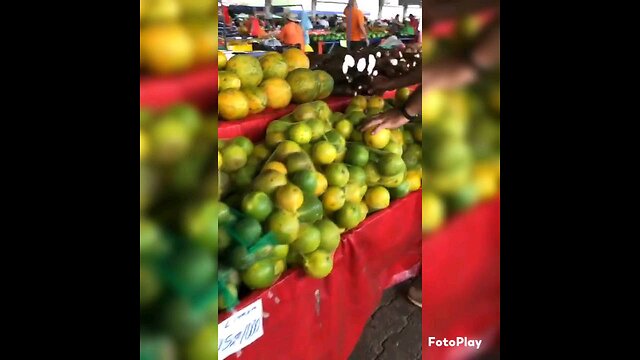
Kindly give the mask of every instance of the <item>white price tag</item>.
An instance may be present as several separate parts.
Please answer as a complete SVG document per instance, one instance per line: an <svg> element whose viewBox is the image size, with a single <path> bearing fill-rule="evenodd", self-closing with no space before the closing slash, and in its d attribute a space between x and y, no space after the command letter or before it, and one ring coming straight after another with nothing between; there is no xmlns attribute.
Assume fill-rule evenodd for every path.
<svg viewBox="0 0 640 360"><path fill-rule="evenodd" d="M238 311L218 325L218 358L222 360L246 347L259 338L264 335L263 326L263 313L262 300L259 299L253 303Z"/></svg>

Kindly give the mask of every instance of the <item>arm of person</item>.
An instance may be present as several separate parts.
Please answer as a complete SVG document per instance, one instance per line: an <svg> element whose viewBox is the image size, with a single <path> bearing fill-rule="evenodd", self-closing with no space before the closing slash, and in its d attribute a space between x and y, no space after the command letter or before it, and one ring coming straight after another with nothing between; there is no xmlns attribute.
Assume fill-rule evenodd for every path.
<svg viewBox="0 0 640 360"><path fill-rule="evenodd" d="M383 129L396 129L410 122L413 117L418 121L422 121L419 115L421 113L422 103L422 87L420 87L410 95L402 109L391 109L375 116L368 120L360 127L360 131L365 132L370 130L373 135Z"/></svg>
<svg viewBox="0 0 640 360"><path fill-rule="evenodd" d="M471 48L466 59L449 59L425 66L423 72L423 78L425 85L425 90L438 89L448 89L460 87L473 82L478 78L479 72L486 70L498 64L500 60L500 36L499 17L486 28L479 36Z"/></svg>
<svg viewBox="0 0 640 360"><path fill-rule="evenodd" d="M375 93L380 93L385 91L398 89L404 87L414 85L422 82L423 70L419 67L414 67L408 72L401 76L393 78L388 78L381 75L375 78L372 83L372 91Z"/></svg>

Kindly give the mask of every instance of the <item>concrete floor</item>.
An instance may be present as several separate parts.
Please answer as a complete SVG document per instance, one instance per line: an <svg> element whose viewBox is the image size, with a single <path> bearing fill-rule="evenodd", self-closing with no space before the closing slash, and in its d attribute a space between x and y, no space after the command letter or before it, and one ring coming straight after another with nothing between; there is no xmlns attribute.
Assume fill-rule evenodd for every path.
<svg viewBox="0 0 640 360"><path fill-rule="evenodd" d="M411 279L385 291L380 305L371 317L364 330L359 341L348 360L422 360L422 344L421 340L422 328L421 309L412 304L407 300L406 296ZM499 348L495 350L478 356L476 360L500 360Z"/></svg>

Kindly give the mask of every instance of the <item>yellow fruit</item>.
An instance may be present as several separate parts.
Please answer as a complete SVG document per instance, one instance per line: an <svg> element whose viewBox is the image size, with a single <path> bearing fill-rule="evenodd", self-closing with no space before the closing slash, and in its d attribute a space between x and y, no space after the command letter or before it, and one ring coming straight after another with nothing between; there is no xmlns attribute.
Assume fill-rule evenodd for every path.
<svg viewBox="0 0 640 360"><path fill-rule="evenodd" d="M270 151L264 143L260 143L260 144L255 145L253 149L252 156L254 157L260 161L264 161L270 155Z"/></svg>
<svg viewBox="0 0 640 360"><path fill-rule="evenodd" d="M337 121L334 125L335 130L340 134L343 138L348 139L353 131L353 124L347 119L344 119Z"/></svg>
<svg viewBox="0 0 640 360"><path fill-rule="evenodd" d="M241 90L247 98L249 106L249 113L254 114L262 112L266 108L267 104L267 98L266 93L263 88L255 87L246 87Z"/></svg>
<svg viewBox="0 0 640 360"><path fill-rule="evenodd" d="M320 90L320 84L318 83L316 74L312 71L308 69L299 68L289 72L286 79L291 87L292 93L292 98L294 102L300 104L310 102L316 99Z"/></svg>
<svg viewBox="0 0 640 360"><path fill-rule="evenodd" d="M345 199L348 203L349 202L357 203L361 201L364 195L361 191L364 187L358 184L354 183L348 183L345 187L344 191L345 193Z"/></svg>
<svg viewBox="0 0 640 360"><path fill-rule="evenodd" d="M320 196L327 190L328 184L326 177L321 173L319 172L315 172L317 183L316 189L314 193L314 195L318 197Z"/></svg>
<svg viewBox="0 0 640 360"><path fill-rule="evenodd" d="M283 140L278 146L276 150L274 151L273 155L273 159L280 162L284 162L290 154L296 153L302 151L301 146L296 143L290 140Z"/></svg>
<svg viewBox="0 0 640 360"><path fill-rule="evenodd" d="M151 72L157 74L169 74L184 71L188 69L193 65L194 57L194 45L191 37L184 27L178 24L159 24L146 27L141 30L140 39L140 46L141 60L144 64L146 69Z"/></svg>
<svg viewBox="0 0 640 360"><path fill-rule="evenodd" d="M272 161L268 163L263 167L263 171L269 169L277 171L285 175L287 174L287 170L285 165L283 163L276 161Z"/></svg>
<svg viewBox="0 0 640 360"><path fill-rule="evenodd" d="M265 139L265 144L270 147L272 148L277 146L280 142L286 141L286 137L284 133L282 132L270 132L266 134Z"/></svg>
<svg viewBox="0 0 640 360"><path fill-rule="evenodd" d="M268 219L267 226L268 230L273 232L280 244L290 244L296 240L299 234L300 224L296 215L292 213L281 210L275 210Z"/></svg>
<svg viewBox="0 0 640 360"><path fill-rule="evenodd" d="M287 179L285 175L279 172L274 170L269 169L263 171L255 178L253 182L253 186L254 190L263 192L268 194L272 194L276 189L287 184Z"/></svg>
<svg viewBox="0 0 640 360"><path fill-rule="evenodd" d="M278 53L269 53L261 57L259 61L263 70L264 79L277 78L285 79L287 75L288 71L288 66L286 62L282 56Z"/></svg>
<svg viewBox="0 0 640 360"><path fill-rule="evenodd" d="M218 153L218 170L220 170L223 164L223 159L222 155L219 150Z"/></svg>
<svg viewBox="0 0 640 360"><path fill-rule="evenodd" d="M337 151L335 147L329 141L324 140L318 142L313 146L312 151L312 159L318 164L327 165L325 164L330 164L335 160L337 155Z"/></svg>
<svg viewBox="0 0 640 360"><path fill-rule="evenodd" d="M291 48L284 51L282 55L283 55L284 59L288 66L288 71L290 72L293 70L300 68L309 69L310 65L309 59L305 53L301 50L296 48Z"/></svg>
<svg viewBox="0 0 640 360"><path fill-rule="evenodd" d="M378 96L371 96L368 100L367 105L367 109L372 110L379 110L383 108L385 104L384 100L382 97Z"/></svg>
<svg viewBox="0 0 640 360"><path fill-rule="evenodd" d="M238 145L233 144L224 148L221 152L223 159L221 163L221 168L223 171L230 172L236 171L243 167L247 164L247 155L244 149Z"/></svg>
<svg viewBox="0 0 640 360"><path fill-rule="evenodd" d="M364 110L367 108L367 98L361 95L356 95L352 100L350 104L353 105L358 108Z"/></svg>
<svg viewBox="0 0 640 360"><path fill-rule="evenodd" d="M376 149L381 149L385 147L389 143L391 135L389 129L383 129L379 131L374 135L372 135L371 131L367 131L363 136L365 143L369 146Z"/></svg>
<svg viewBox="0 0 640 360"><path fill-rule="evenodd" d="M279 109L287 107L291 103L292 93L291 88L287 81L283 79L277 78L271 78L266 80L260 85L265 91L267 95L267 106L272 109Z"/></svg>
<svg viewBox="0 0 640 360"><path fill-rule="evenodd" d="M418 190L422 185L422 171L420 170L411 170L407 171L406 179L409 184L409 190L412 191Z"/></svg>
<svg viewBox="0 0 640 360"><path fill-rule="evenodd" d="M206 23L194 25L189 25L188 27L194 46L194 64L207 64L212 63L217 60L220 60L219 55L216 55L217 44L216 41L216 29L213 22L206 22Z"/></svg>
<svg viewBox="0 0 640 360"><path fill-rule="evenodd" d="M440 198L436 194L429 192L423 193L422 206L422 227L423 231L428 233L432 232L440 227L445 219L445 208L444 204Z"/></svg>
<svg viewBox="0 0 640 360"><path fill-rule="evenodd" d="M146 159L149 153L149 146L150 148L148 135L142 130L140 130L140 161L142 161Z"/></svg>
<svg viewBox="0 0 640 360"><path fill-rule="evenodd" d="M218 74L218 87L219 91L222 91L230 89L241 89L241 81L239 77L234 73L226 71L220 71Z"/></svg>
<svg viewBox="0 0 640 360"><path fill-rule="evenodd" d="M258 60L253 56L246 54L240 54L234 56L228 60L225 70L233 72L240 78L243 87L256 87L263 81L263 75L262 68Z"/></svg>
<svg viewBox="0 0 640 360"><path fill-rule="evenodd" d="M233 89L221 91L218 95L218 109L221 117L226 120L235 120L245 118L249 113L249 102L246 96L242 91Z"/></svg>
<svg viewBox="0 0 640 360"><path fill-rule="evenodd" d="M295 213L302 205L304 200L303 193L301 189L295 185L291 184L287 184L280 187L276 190L276 205L281 209L291 212Z"/></svg>
<svg viewBox="0 0 640 360"><path fill-rule="evenodd" d="M224 70L226 66L227 60L226 56L224 52L218 50L217 54L218 70Z"/></svg>
<svg viewBox="0 0 640 360"><path fill-rule="evenodd" d="M367 206L369 210L374 211L380 210L388 207L390 203L390 195L387 189L381 186L375 186L368 189L365 195L364 199Z"/></svg>
<svg viewBox="0 0 640 360"><path fill-rule="evenodd" d="M288 132L288 136L289 140L293 141L299 144L307 144L311 141L312 135L312 130L307 124L303 123L297 123L289 128Z"/></svg>
<svg viewBox="0 0 640 360"><path fill-rule="evenodd" d="M297 106L295 110L293 111L292 115L295 121L307 121L318 118L318 115L315 109L315 105L311 103L306 103Z"/></svg>
<svg viewBox="0 0 640 360"><path fill-rule="evenodd" d="M334 87L334 80L328 72L321 70L315 70L314 72L320 85L320 90L318 94L317 99L324 99L331 95Z"/></svg>
<svg viewBox="0 0 640 360"><path fill-rule="evenodd" d="M180 4L178 0L155 0L153 1L148 1L145 5L145 13L144 20L149 23L173 23L179 20L182 13Z"/></svg>
<svg viewBox="0 0 640 360"><path fill-rule="evenodd" d="M498 193L499 189L499 173L496 173L495 169L490 166L484 165L479 165L474 168L473 175L473 182L476 187L478 191L479 198L482 200L486 200L492 198Z"/></svg>
<svg viewBox="0 0 640 360"><path fill-rule="evenodd" d="M326 189L326 190L322 196L322 201L323 207L326 211L331 212L339 210L344 204L346 200L344 191L341 187L331 186Z"/></svg>
<svg viewBox="0 0 640 360"><path fill-rule="evenodd" d="M444 91L437 90L432 90L427 92L423 92L422 105L423 103L423 122L425 125L429 125L440 118L443 113L446 106L447 101L447 97Z"/></svg>
<svg viewBox="0 0 640 360"><path fill-rule="evenodd" d="M402 145L404 145L404 137L402 131L403 130L399 128L397 129L390 130L390 142Z"/></svg>

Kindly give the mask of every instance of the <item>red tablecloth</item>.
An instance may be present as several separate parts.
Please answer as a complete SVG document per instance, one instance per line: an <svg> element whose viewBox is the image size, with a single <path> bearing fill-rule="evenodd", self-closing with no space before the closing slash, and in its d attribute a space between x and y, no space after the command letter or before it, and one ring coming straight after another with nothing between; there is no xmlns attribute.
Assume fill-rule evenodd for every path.
<svg viewBox="0 0 640 360"><path fill-rule="evenodd" d="M463 360L477 358L478 350L462 347L427 347L428 337L432 336L437 339L462 337L483 340L479 351L486 351L499 344L500 326L500 199L497 198L474 208L452 220L445 228L426 239L423 243L423 254L424 264L422 269L423 279L423 351L424 357L432 360L449 359Z"/></svg>
<svg viewBox="0 0 640 360"><path fill-rule="evenodd" d="M253 293L239 305L240 309L258 299L262 299L264 311L264 335L239 353L228 359L313 360L343 360L348 358L356 344L368 319L379 304L383 290L418 274L421 257L421 191L415 191L405 198L394 202L390 207L369 217L357 228L343 235L341 244L334 257L334 268L329 276L320 280L306 277L301 270L290 271L269 289ZM229 315L221 314L220 323Z"/></svg>
<svg viewBox="0 0 640 360"><path fill-rule="evenodd" d="M140 78L140 106L156 109L161 109L179 102L187 102L197 106L202 110L208 110L216 103L217 83L217 65L210 65L189 72L184 74L169 76L158 77L144 76Z"/></svg>

